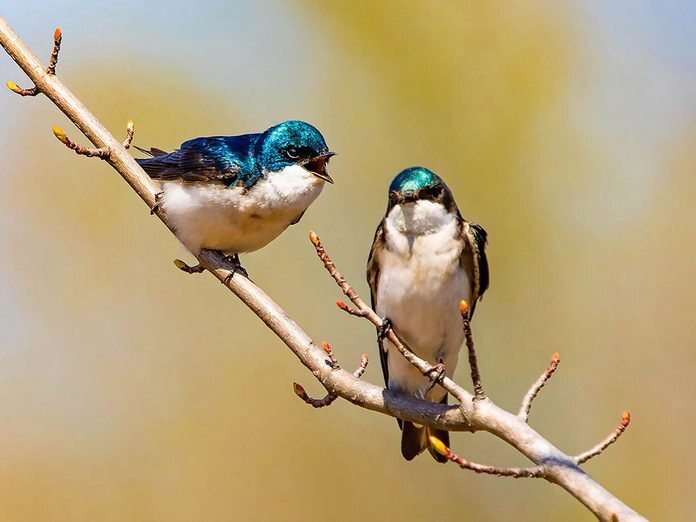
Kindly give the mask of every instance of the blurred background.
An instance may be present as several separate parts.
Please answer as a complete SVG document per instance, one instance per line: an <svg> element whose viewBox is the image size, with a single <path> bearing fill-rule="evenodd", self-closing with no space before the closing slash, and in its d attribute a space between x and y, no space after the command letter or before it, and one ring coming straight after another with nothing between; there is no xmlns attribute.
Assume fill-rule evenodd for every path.
<svg viewBox="0 0 696 522"><path fill-rule="evenodd" d="M92 1L3 1L0 12L44 62L51 51L53 28L60 25L65 36L57 74L118 138L130 117L136 122L136 145L172 149L191 136L256 132L285 119L302 118L318 126L337 155L329 167L335 181L299 223L265 249L242 259L253 278L317 340L329 340L346 368L367 351L372 359L365 379L382 384L372 327L344 315L332 303L341 297L307 242L307 229L317 230L343 272L365 296L364 266L375 228L385 210L387 184L400 169L421 163L443 176L453 189L463 214L489 230L492 285L473 322L485 385L497 404L512 409L557 350L564 363L533 409L530 423L566 452L581 452L615 428L625 408L635 419L624 439L585 467L604 486L647 517L664 520L695 520L694 365L696 218L696 3L685 1L618 0L445 2L302 1ZM45 98L21 98L4 89L0 95L0 394L0 519L16 521L429 520L592 520L592 516L565 492L544 482L491 478L436 464L426 455L409 464L401 459L395 420L341 402L317 412L297 400L290 386L295 379L317 396L323 390L278 339L212 277L183 275L171 262L186 252L107 164L75 156L52 137L51 125L62 125L77 141L86 141ZM466 458L492 464L525 464L525 459L487 434L457 434L452 447ZM14 62L0 52L0 80L31 86ZM467 366L460 364L458 379L468 385Z"/></svg>

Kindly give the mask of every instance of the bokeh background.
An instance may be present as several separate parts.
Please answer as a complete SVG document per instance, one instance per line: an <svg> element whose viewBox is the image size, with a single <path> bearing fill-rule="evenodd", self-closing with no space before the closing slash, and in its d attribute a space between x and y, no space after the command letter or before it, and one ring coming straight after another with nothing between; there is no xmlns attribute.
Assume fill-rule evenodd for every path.
<svg viewBox="0 0 696 522"><path fill-rule="evenodd" d="M320 266L305 236L310 227L318 232L344 272L365 295L364 265L375 227L384 212L388 182L401 168L422 163L442 175L452 186L465 217L483 224L489 232L492 284L474 322L486 388L498 404L512 409L555 351L562 353L562 368L535 405L530 422L568 453L585 450L613 429L626 408L635 421L621 442L585 467L602 484L651 519L695 520L696 457L694 451L696 285L696 4L689 1L618 0L442 2L300 1L76 1L2 0L0 13L45 61L55 25L65 33L58 75L118 137L130 117L136 121L136 144L171 149L192 136L256 132L284 119L301 118L316 124L338 154L329 169L336 180L297 225L264 250L243 259L253 278L318 340L330 340L343 363L350 367L365 350L373 357L366 379L381 382L373 328L336 310L338 290ZM211 277L182 275L171 262L184 251L107 164L72 155L52 136L50 125L60 124L76 139L80 135L45 98L21 99L5 89L0 96L0 517L7 521L438 520L592 520L591 515L563 491L544 482L485 477L434 463L427 455L408 464L399 457L399 433L393 419L340 403L318 412L297 401L290 384L296 379L317 395L321 390L285 347ZM454 449L470 459L497 464L524 464L524 459L485 433L454 435ZM1 54L0 79L30 85L12 61ZM457 375L467 383L467 368L461 364Z"/></svg>

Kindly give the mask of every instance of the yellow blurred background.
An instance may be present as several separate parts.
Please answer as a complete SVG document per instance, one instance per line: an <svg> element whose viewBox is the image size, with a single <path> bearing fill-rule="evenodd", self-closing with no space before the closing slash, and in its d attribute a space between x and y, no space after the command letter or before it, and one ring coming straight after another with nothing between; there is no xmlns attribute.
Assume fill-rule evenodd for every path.
<svg viewBox="0 0 696 522"><path fill-rule="evenodd" d="M135 144L171 149L192 136L256 132L285 119L302 118L318 126L337 155L329 166L335 181L295 227L265 249L242 259L251 276L318 340L329 340L346 368L356 364L362 351L372 356L365 379L382 384L372 327L337 311L338 290L317 261L306 237L309 227L318 232L341 269L365 296L364 265L375 227L384 212L388 183L400 169L421 163L443 176L453 189L463 214L489 230L492 284L474 322L485 386L496 403L512 409L556 350L564 363L532 411L531 424L567 453L584 451L614 428L626 408L635 420L622 441L585 467L593 477L645 516L661 520L696 520L693 498L696 464L693 447L695 286L696 270L696 5L688 1L595 0L515 2L223 1L12 1L4 0L0 12L44 61L48 56L55 25L65 33L58 75L119 138L131 117L136 123ZM399 433L394 420L340 402L320 412L303 405L291 392L294 379L318 396L322 390L280 341L211 277L182 275L171 262L186 253L106 163L74 156L51 135L50 125L62 125L75 139L82 137L45 98L24 99L0 91L0 245L0 521L435 520L591 520L592 516L566 493L544 482L491 478L436 464L427 455L407 464L399 454ZM496 464L523 464L526 460L486 434L454 434L453 449L472 460ZM0 55L0 79L30 85L9 57ZM468 384L466 364L459 365L458 380Z"/></svg>

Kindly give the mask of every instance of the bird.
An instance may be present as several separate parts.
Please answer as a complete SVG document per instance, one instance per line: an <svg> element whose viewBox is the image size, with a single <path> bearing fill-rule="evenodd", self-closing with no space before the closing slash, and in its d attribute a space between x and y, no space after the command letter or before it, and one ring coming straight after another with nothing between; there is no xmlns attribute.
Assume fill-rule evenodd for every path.
<svg viewBox="0 0 696 522"><path fill-rule="evenodd" d="M383 326L378 331L379 354L386 388L433 402L447 404L447 392L433 383L406 360L386 337L387 328L392 328L414 353L437 367L438 371L451 378L455 370L464 335L460 306L462 299L468 303L470 316L489 285L489 269L486 254L487 234L484 228L463 218L449 187L438 175L423 167L411 167L400 172L391 182L386 213L376 230L367 265L367 279L371 291L372 307L383 320ZM409 461L427 449L438 462L448 461L430 445L429 436L433 435L449 447L449 433L397 419L402 432L401 453Z"/></svg>
<svg viewBox="0 0 696 522"><path fill-rule="evenodd" d="M151 178L160 182L162 187L153 211L161 207L179 240L195 256L205 249L224 252L237 270L245 274L238 255L261 249L277 237L291 225L297 223L322 191L325 184L334 182L327 172L327 162L336 154L330 151L321 132L309 123L296 119L277 124L260 133L226 136L199 137L186 141L175 151L169 153L157 148L137 149L151 157L135 159ZM190 273L203 271L201 265L191 267L180 261L176 266Z"/></svg>

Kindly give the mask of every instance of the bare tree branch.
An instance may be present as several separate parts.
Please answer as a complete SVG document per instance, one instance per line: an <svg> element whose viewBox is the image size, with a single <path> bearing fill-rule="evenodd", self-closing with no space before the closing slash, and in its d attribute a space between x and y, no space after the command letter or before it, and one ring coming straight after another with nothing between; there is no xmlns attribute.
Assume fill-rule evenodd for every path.
<svg viewBox="0 0 696 522"><path fill-rule="evenodd" d="M463 300L460 303L460 313L462 317L466 344L468 349L469 361L471 372L472 383L474 387L474 398L477 400L481 400L487 398L482 384L475 347L470 321L469 306L467 302Z"/></svg>
<svg viewBox="0 0 696 522"><path fill-rule="evenodd" d="M497 476L517 478L544 478L545 470L543 466L536 466L523 468L519 467L499 467L474 463L463 458L452 452L444 443L434 436L430 436L430 442L434 449L439 453L457 464L463 469L471 470L477 473L488 474Z"/></svg>
<svg viewBox="0 0 696 522"><path fill-rule="evenodd" d="M557 369L560 362L560 355L554 352L549 365L544 372L530 388L526 395L524 397L518 413L519 418L526 422L530 412L533 400L534 400L539 392Z"/></svg>
<svg viewBox="0 0 696 522"><path fill-rule="evenodd" d="M618 440L619 437L625 432L629 425L631 420L630 412L626 411L622 414L622 418L617 428L604 440L589 450L573 458L577 464L581 464L599 455L611 445Z"/></svg>
<svg viewBox="0 0 696 522"><path fill-rule="evenodd" d="M326 353L272 300L258 287L228 264L220 252L203 251L196 257L201 266L222 282L281 339L329 392L361 407L420 424L452 431L487 431L505 441L527 457L537 466L543 469L543 478L564 488L602 521L645 520L584 473L577 465L576 460L556 448L518 416L500 408L487 398L474 401L471 394L445 376L438 383L460 401L459 406L447 406L409 397L360 380L353 374L326 364ZM60 32L56 33L51 61L48 69L44 67L4 20L0 16L0 44L34 83L36 91L45 95L68 117L96 148L111 151L104 159L117 171L153 212L169 227L166 217L157 203L160 189L143 171L123 146L53 74L58 55ZM372 309L366 306L348 283L343 279L330 261L322 259L335 280L357 308L358 314L379 327L383 322ZM424 374L434 378L432 365L417 357L400 341L393 331L388 331L387 337L409 361ZM617 439L612 433L611 442L606 441L576 459L590 458ZM11 82L7 86L15 92L21 89ZM454 461L460 464L465 461L458 457Z"/></svg>
<svg viewBox="0 0 696 522"><path fill-rule="evenodd" d="M307 404L317 408L322 408L331 405L339 396L333 393L329 393L321 399L311 398L306 392L303 386L297 383L293 383L293 389L296 395ZM329 343L323 341L322 345L330 360L326 362L335 370L341 369ZM364 373L368 364L368 358L367 354L363 354L358 367L352 374L359 379Z"/></svg>

